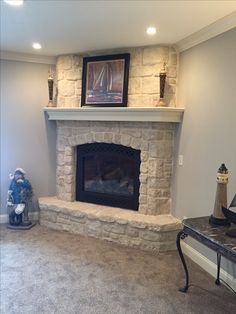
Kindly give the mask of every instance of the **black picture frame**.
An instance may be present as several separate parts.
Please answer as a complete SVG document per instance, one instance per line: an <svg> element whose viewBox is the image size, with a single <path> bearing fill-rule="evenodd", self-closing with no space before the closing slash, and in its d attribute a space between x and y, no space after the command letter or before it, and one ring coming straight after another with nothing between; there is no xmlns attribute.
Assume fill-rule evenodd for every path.
<svg viewBox="0 0 236 314"><path fill-rule="evenodd" d="M85 57L83 59L82 84L81 107L85 106L100 107L123 107L127 106L128 96L128 86L129 72L130 54L125 52L124 54L106 55L101 56Z"/></svg>

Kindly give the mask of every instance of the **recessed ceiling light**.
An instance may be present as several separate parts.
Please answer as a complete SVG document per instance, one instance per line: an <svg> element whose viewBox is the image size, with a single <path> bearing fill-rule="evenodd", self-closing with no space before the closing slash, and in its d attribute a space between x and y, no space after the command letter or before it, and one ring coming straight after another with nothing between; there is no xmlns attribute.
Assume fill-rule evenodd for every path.
<svg viewBox="0 0 236 314"><path fill-rule="evenodd" d="M32 45L34 49L41 49L42 47L40 43L35 43L37 42L33 43L33 45Z"/></svg>
<svg viewBox="0 0 236 314"><path fill-rule="evenodd" d="M156 28L154 27L149 27L146 29L146 33L149 35L155 35L156 33Z"/></svg>
<svg viewBox="0 0 236 314"><path fill-rule="evenodd" d="M10 5L15 6L19 6L23 4L23 0L4 0L4 2Z"/></svg>

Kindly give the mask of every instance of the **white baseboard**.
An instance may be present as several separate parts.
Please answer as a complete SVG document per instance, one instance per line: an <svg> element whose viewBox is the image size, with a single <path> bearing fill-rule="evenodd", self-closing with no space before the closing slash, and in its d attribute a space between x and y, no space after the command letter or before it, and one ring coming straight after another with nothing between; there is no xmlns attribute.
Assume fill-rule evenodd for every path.
<svg viewBox="0 0 236 314"><path fill-rule="evenodd" d="M0 217L0 222L1 224L6 223L8 223L9 219L8 215L6 214L1 214Z"/></svg>
<svg viewBox="0 0 236 314"><path fill-rule="evenodd" d="M217 265L211 261L203 255L186 243L182 241L181 243L181 247L183 252L184 253L197 264L201 267L207 272L211 275L216 278L217 274ZM221 268L220 273L220 278L226 282L235 292L236 290L236 279Z"/></svg>
<svg viewBox="0 0 236 314"><path fill-rule="evenodd" d="M29 215L29 219L35 222L39 220L39 212L30 212ZM1 214L0 217L0 224L7 223L9 222L9 216L6 214Z"/></svg>

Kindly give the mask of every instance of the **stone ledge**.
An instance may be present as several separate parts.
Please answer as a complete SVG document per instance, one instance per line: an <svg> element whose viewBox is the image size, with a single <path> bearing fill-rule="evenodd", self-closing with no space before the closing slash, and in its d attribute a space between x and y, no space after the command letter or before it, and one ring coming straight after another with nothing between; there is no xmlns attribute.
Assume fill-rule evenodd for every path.
<svg viewBox="0 0 236 314"><path fill-rule="evenodd" d="M80 202L68 202L60 200L54 197L39 198L40 216L40 224L51 228L103 239L125 245L134 247L138 247L145 250L160 251L175 250L175 243L176 235L181 226L181 222L177 219L170 215L159 215L155 216L149 215L144 215L134 211Z"/></svg>

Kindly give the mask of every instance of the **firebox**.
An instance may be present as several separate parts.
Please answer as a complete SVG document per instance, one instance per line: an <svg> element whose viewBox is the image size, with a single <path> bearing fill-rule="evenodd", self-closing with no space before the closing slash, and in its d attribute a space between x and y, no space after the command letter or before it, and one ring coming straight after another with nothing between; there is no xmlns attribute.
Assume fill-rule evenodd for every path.
<svg viewBox="0 0 236 314"><path fill-rule="evenodd" d="M139 189L140 183L139 179L140 171L140 151L127 146L105 143L92 143L77 146L77 158L76 181L76 200L80 201L93 203L129 209L138 210L139 200Z"/></svg>

